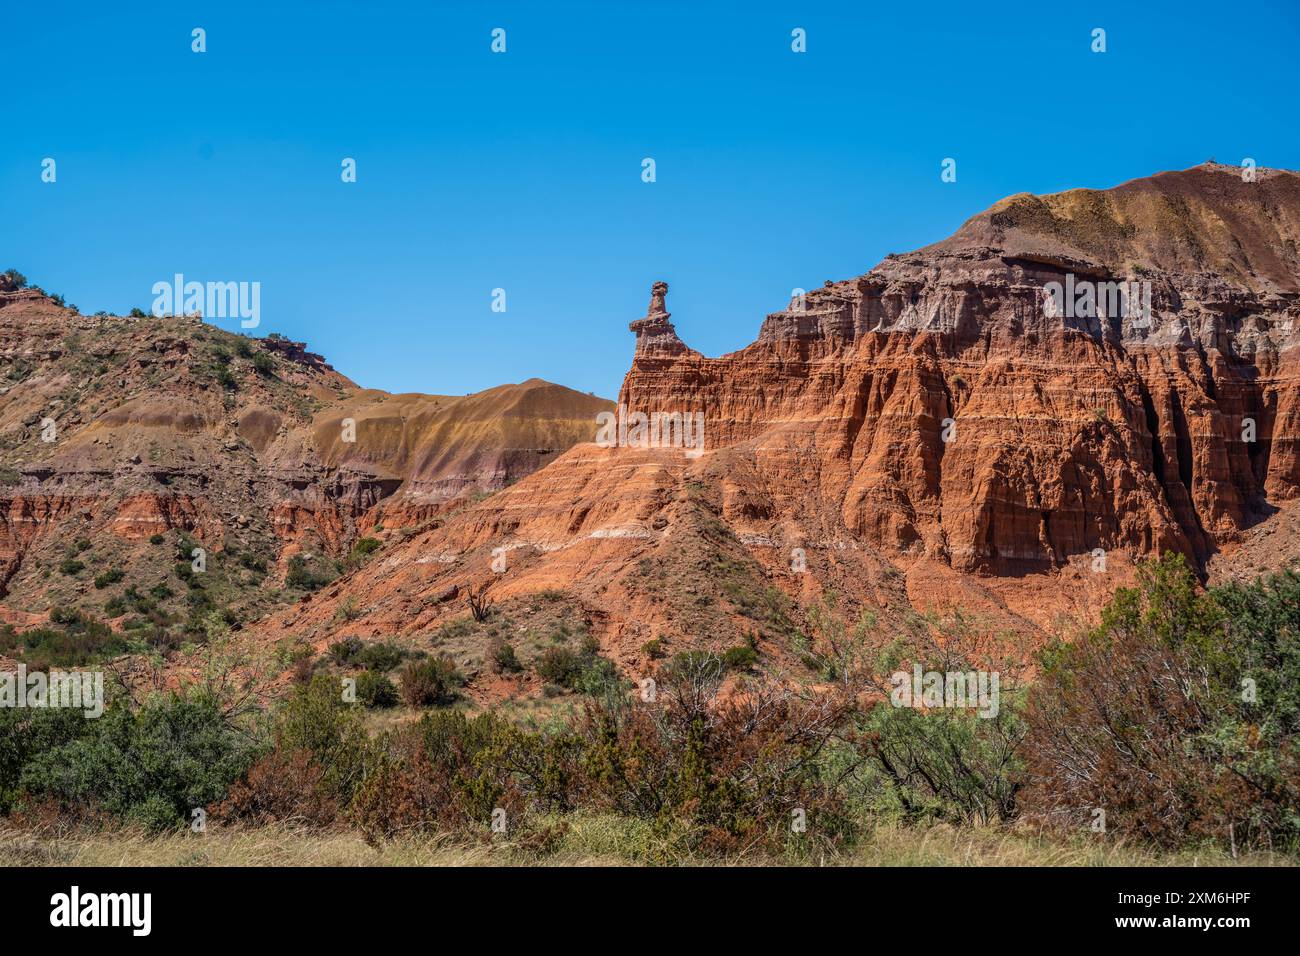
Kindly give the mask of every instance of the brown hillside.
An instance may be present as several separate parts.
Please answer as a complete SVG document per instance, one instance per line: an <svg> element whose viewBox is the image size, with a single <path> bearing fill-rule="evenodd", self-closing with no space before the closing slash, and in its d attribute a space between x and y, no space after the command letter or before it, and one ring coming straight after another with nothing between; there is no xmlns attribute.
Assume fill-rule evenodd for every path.
<svg viewBox="0 0 1300 956"><path fill-rule="evenodd" d="M79 606L158 637L166 646L195 639L214 612L225 620L214 626L239 626L302 594L301 588L283 587L290 557L299 556L310 584L347 571L349 549L361 535L382 536L476 495L490 494L542 466L575 442L591 438L595 415L612 403L536 379L467 396L393 395L359 388L297 342L237 337L191 318L82 316L43 293L0 276L0 593L7 618L38 621L52 606ZM195 546L209 552L208 567L192 584L176 576ZM355 441L344 442L343 419L354 420ZM107 573L121 578L97 588L94 579Z"/></svg>

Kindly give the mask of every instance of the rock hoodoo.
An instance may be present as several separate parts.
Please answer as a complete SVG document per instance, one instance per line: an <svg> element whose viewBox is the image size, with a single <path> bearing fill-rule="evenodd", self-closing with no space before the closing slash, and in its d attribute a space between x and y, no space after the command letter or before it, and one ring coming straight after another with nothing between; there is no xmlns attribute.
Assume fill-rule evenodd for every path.
<svg viewBox="0 0 1300 956"><path fill-rule="evenodd" d="M646 316L629 324L629 329L636 334L636 353L640 356L658 355L663 356L681 355L690 351L679 338L673 325L670 321L670 314L666 309L667 282L657 281L652 286L651 297Z"/></svg>

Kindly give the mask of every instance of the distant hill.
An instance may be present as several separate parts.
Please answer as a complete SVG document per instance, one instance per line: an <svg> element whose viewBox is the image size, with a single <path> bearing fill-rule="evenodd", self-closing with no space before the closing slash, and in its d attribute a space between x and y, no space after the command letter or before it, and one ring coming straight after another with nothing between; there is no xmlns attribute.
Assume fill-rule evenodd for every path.
<svg viewBox="0 0 1300 956"><path fill-rule="evenodd" d="M44 292L0 275L0 605L7 620L39 619L52 606L83 606L128 623L168 644L195 636L204 618L216 611L237 627L305 591L284 582L297 555L295 579L309 588L340 574L357 539L384 535L511 484L595 433L597 415L613 403L537 379L463 396L392 394L360 388L302 345L279 337L258 339L236 336L191 318L82 316ZM194 546L205 549L208 566L203 576L177 578L176 565L190 563Z"/></svg>

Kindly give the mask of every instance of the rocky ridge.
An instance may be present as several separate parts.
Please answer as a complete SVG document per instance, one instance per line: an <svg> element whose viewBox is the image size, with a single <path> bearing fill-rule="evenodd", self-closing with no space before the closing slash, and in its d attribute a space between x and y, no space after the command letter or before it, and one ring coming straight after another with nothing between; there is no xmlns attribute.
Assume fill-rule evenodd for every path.
<svg viewBox="0 0 1300 956"><path fill-rule="evenodd" d="M253 615L266 611L295 554L323 567L345 554L361 536L387 534L516 481L590 434L589 424L610 402L536 379L465 396L384 393L360 388L300 343L275 336L258 340L229 334L193 318L86 316L62 306L50 296L0 275L0 593L10 614L38 616L55 604L107 600L117 589L90 589L89 578L112 569L127 571L137 586L165 584L173 558L150 540L185 537L213 554L241 558L224 598ZM56 571L64 560L86 564L85 572L66 576Z"/></svg>

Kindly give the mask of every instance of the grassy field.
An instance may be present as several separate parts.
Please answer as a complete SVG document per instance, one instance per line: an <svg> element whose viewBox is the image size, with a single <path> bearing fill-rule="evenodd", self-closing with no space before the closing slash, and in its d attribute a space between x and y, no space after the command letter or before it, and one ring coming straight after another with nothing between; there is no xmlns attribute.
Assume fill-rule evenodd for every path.
<svg viewBox="0 0 1300 956"><path fill-rule="evenodd" d="M1295 857L1265 853L1245 854L1236 859L1217 849L1160 853L1132 845L1083 839L1065 844L1024 832L939 826L923 829L881 825L851 853L820 858L775 858L758 854L723 860L666 854L646 828L598 817L574 819L555 851L542 855L505 841L468 846L430 837L398 839L376 849L354 832L308 832L280 826L244 830L215 828L204 834L182 833L154 837L132 829L97 832L46 833L29 830L0 829L0 866L548 866L637 865L644 860L669 859L680 865L750 866L775 865L888 866L1294 866Z"/></svg>

